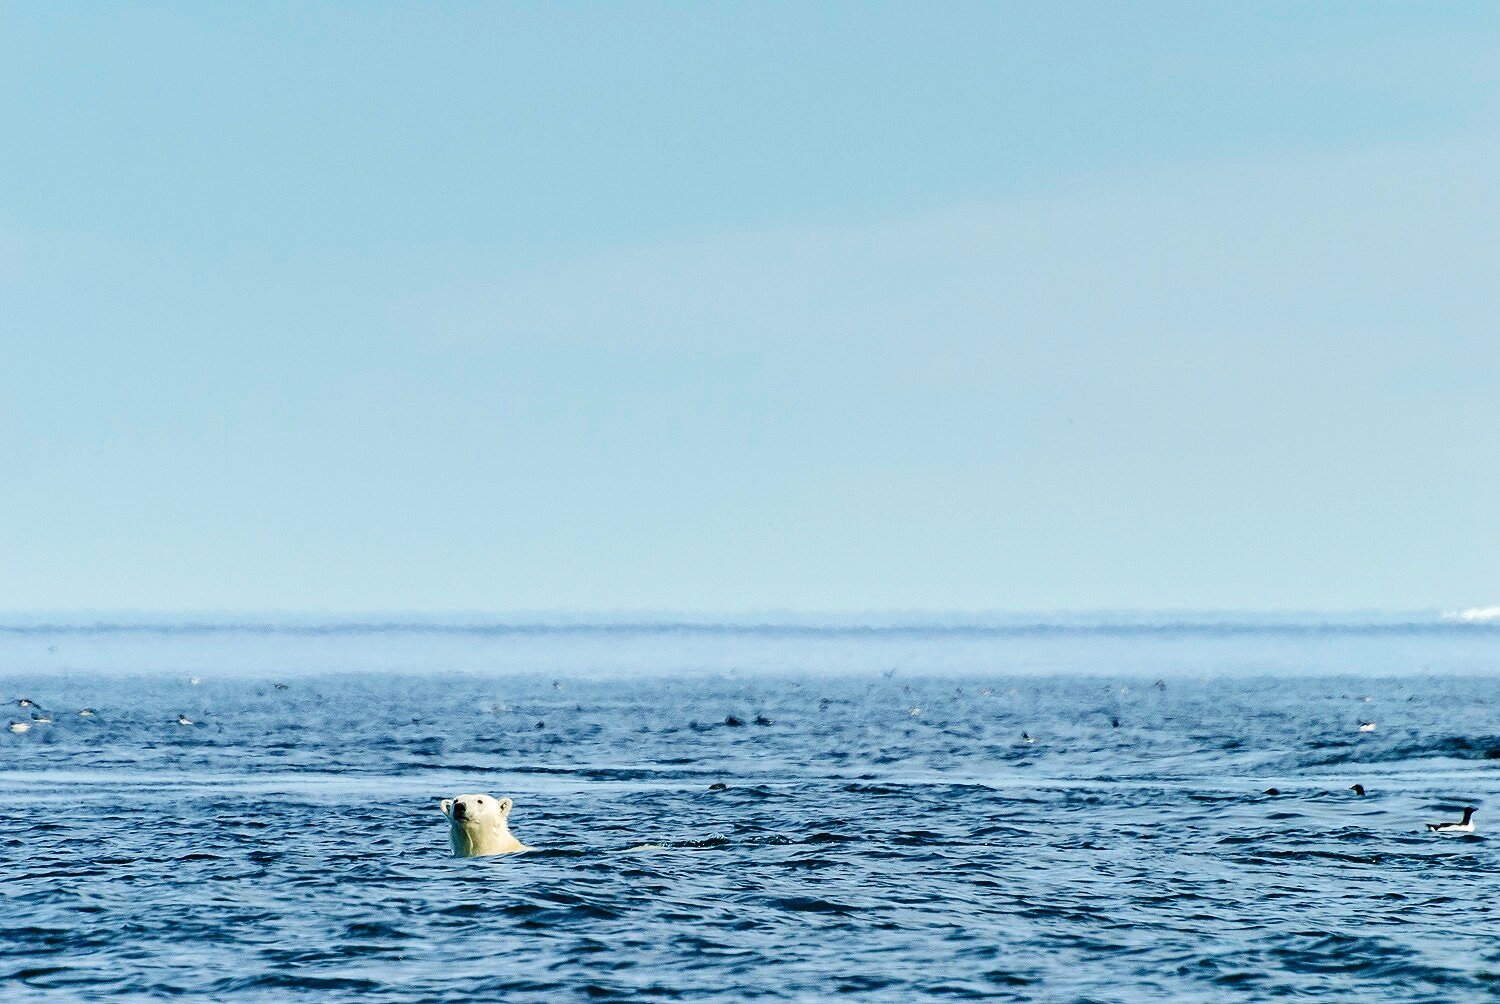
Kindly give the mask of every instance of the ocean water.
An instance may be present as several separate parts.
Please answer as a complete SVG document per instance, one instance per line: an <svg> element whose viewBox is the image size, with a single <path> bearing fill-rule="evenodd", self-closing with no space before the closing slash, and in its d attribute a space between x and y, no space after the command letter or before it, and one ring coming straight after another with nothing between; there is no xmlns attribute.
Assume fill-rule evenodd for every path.
<svg viewBox="0 0 1500 1004"><path fill-rule="evenodd" d="M0 735L1 999L422 1000L1259 1000L1280 997L1437 1001L1500 996L1500 798L1500 628L1413 618L1081 618L797 623L182 622L14 622L0 626L0 695L20 722L43 710L53 721ZM488 859L452 859L438 799L470 791L513 797L512 830L537 851ZM1464 805L1478 806L1474 836L1434 836L1422 823L1457 817Z"/></svg>

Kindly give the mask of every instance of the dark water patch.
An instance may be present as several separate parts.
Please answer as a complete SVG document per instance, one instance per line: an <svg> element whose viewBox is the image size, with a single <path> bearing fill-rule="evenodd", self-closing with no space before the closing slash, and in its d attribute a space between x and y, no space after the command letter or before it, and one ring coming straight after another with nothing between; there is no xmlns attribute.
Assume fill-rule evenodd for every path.
<svg viewBox="0 0 1500 1004"><path fill-rule="evenodd" d="M15 971L8 975L7 979L27 983L43 979L57 974L74 972L72 966L41 966L23 968Z"/></svg>
<svg viewBox="0 0 1500 1004"><path fill-rule="evenodd" d="M565 860L587 858L608 851L573 848L554 847L537 849L527 853L527 860L561 859ZM629 848L618 848L617 852L624 852Z"/></svg>
<svg viewBox="0 0 1500 1004"><path fill-rule="evenodd" d="M916 829L891 836L891 842L900 845L927 845L943 842L944 834L931 830Z"/></svg>
<svg viewBox="0 0 1500 1004"><path fill-rule="evenodd" d="M838 993L845 994L857 993L864 994L899 985L901 981L894 977L853 975L840 978L835 988Z"/></svg>
<svg viewBox="0 0 1500 1004"><path fill-rule="evenodd" d="M1381 938L1316 931L1306 931L1284 936L1266 954L1277 959L1289 972L1358 975L1366 978L1418 982L1439 986L1470 982L1465 974L1424 963L1415 949Z"/></svg>
<svg viewBox="0 0 1500 1004"><path fill-rule="evenodd" d="M769 901L770 905L780 909L798 913L821 913L841 915L850 914L856 912L855 908L847 905L813 897L787 897Z"/></svg>
<svg viewBox="0 0 1500 1004"><path fill-rule="evenodd" d="M314 992L322 994L342 992L357 993L374 993L383 989L383 984L374 980L348 977L332 977L307 974L265 973L254 976L220 980L209 986L209 992L218 995L241 993L253 994L259 991Z"/></svg>
<svg viewBox="0 0 1500 1004"><path fill-rule="evenodd" d="M1474 737L1450 735L1413 742L1407 741L1388 745L1369 743L1331 744L1340 746L1342 752L1324 756L1305 757L1302 762L1306 766L1313 767L1349 764L1369 765L1392 764L1438 758L1461 760L1483 760L1500 758L1500 736L1488 735Z"/></svg>
<svg viewBox="0 0 1500 1004"><path fill-rule="evenodd" d="M516 919L532 925L571 924L591 920L616 920L626 915L623 911L592 903L580 899L568 904L549 905L536 903L518 904L502 907L493 912L504 918Z"/></svg>

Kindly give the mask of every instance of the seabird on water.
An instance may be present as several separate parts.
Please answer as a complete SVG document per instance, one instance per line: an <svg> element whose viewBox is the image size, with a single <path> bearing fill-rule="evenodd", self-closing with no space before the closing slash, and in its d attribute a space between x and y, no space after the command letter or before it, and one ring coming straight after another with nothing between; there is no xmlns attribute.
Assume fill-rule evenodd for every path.
<svg viewBox="0 0 1500 1004"><path fill-rule="evenodd" d="M1472 806L1466 806L1463 811L1463 816L1460 822L1452 822L1430 823L1426 824L1427 829L1432 832L1447 833L1455 832L1462 833L1473 833L1475 828L1472 817L1476 809Z"/></svg>

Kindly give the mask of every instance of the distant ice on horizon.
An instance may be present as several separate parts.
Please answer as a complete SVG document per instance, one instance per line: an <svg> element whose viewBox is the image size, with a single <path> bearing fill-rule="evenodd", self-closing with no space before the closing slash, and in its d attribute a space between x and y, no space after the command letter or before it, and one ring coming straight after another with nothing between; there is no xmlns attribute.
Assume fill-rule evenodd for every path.
<svg viewBox="0 0 1500 1004"><path fill-rule="evenodd" d="M1444 619L1473 623L1500 621L1500 606L1489 606L1487 607L1476 607L1458 611L1445 611L1442 615Z"/></svg>

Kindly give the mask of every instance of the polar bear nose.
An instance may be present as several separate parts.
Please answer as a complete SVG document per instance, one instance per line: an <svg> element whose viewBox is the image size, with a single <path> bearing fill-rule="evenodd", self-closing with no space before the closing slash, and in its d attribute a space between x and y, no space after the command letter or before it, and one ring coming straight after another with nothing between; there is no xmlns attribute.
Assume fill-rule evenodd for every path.
<svg viewBox="0 0 1500 1004"><path fill-rule="evenodd" d="M453 808L453 815L457 818L463 818L466 813L466 807L464 802L455 802Z"/></svg>

